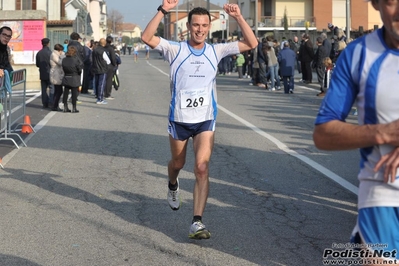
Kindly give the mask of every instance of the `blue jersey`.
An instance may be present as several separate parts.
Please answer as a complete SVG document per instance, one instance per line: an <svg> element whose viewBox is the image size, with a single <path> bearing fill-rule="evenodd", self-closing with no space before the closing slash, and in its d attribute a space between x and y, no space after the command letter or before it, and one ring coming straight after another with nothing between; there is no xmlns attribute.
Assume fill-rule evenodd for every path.
<svg viewBox="0 0 399 266"><path fill-rule="evenodd" d="M175 122L194 123L198 123L210 120L216 120L217 110L216 77L218 69L217 66L221 59L226 56L239 53L238 42L210 45L205 43L203 49L199 50L194 49L186 42L171 42L162 38L159 44L155 49L162 51L166 60L170 63L170 79L171 99L169 113L169 120Z"/></svg>
<svg viewBox="0 0 399 266"><path fill-rule="evenodd" d="M383 28L350 43L340 55L331 78L329 91L322 103L315 123L320 124L335 120L345 121L354 103L358 111L358 121L359 125L372 124L385 124L399 119L399 94L395 90L399 83L399 51L388 47L383 38ZM399 181L387 184L383 183L383 169L376 173L373 169L382 156L392 151L395 147L388 145L376 145L374 146L360 149L361 158L360 169L358 177L360 182L359 188L358 207L362 208L380 206L399 206L399 199L398 195Z"/></svg>

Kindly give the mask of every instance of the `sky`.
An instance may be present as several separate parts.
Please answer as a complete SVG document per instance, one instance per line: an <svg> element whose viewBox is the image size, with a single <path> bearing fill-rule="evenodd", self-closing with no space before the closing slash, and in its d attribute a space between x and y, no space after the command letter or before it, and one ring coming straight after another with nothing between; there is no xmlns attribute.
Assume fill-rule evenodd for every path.
<svg viewBox="0 0 399 266"><path fill-rule="evenodd" d="M107 10L109 12L114 9L123 15L125 23L129 23L138 24L143 31L148 23L153 17L156 14L158 6L164 1L160 0L106 0ZM211 3L220 5L226 2L222 0L210 0ZM183 0L179 0L179 5L185 1Z"/></svg>

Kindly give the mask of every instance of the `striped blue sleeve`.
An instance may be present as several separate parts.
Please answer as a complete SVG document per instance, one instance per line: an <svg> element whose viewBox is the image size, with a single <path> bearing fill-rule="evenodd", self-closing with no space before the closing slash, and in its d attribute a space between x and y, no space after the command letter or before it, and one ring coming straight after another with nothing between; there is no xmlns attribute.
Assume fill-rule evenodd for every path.
<svg viewBox="0 0 399 266"><path fill-rule="evenodd" d="M360 71L361 59L360 54L362 49L361 46L361 40L355 41L346 47L345 49L340 55L338 59L331 78L330 86L326 95L322 102L317 116L315 122L316 125L326 123L335 120L344 121L350 112L355 101L359 90L358 85L359 69Z"/></svg>

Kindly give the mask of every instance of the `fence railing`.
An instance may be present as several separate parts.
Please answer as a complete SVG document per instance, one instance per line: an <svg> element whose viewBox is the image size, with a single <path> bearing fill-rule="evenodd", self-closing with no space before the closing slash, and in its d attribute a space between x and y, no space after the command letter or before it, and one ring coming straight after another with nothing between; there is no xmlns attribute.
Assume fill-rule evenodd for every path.
<svg viewBox="0 0 399 266"><path fill-rule="evenodd" d="M31 127L33 132L34 130L30 124L28 125L23 122L15 126L21 119L24 120L26 113L26 68L8 73L5 69L5 75L0 78L0 141L4 140L11 141L18 149L20 148L14 139L9 136L15 136L20 139L21 143L25 146L27 146L21 136L17 133L15 133L16 129L19 125L25 125ZM4 167L0 164L2 168Z"/></svg>

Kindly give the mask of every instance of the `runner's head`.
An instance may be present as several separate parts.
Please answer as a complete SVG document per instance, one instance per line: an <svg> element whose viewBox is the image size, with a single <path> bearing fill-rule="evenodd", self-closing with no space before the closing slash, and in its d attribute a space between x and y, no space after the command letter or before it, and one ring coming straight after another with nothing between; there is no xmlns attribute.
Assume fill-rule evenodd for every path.
<svg viewBox="0 0 399 266"><path fill-rule="evenodd" d="M190 41L190 45L196 48L202 48L207 37L211 26L211 17L209 12L206 8L198 7L191 10L188 16L188 21L186 25L191 37Z"/></svg>

